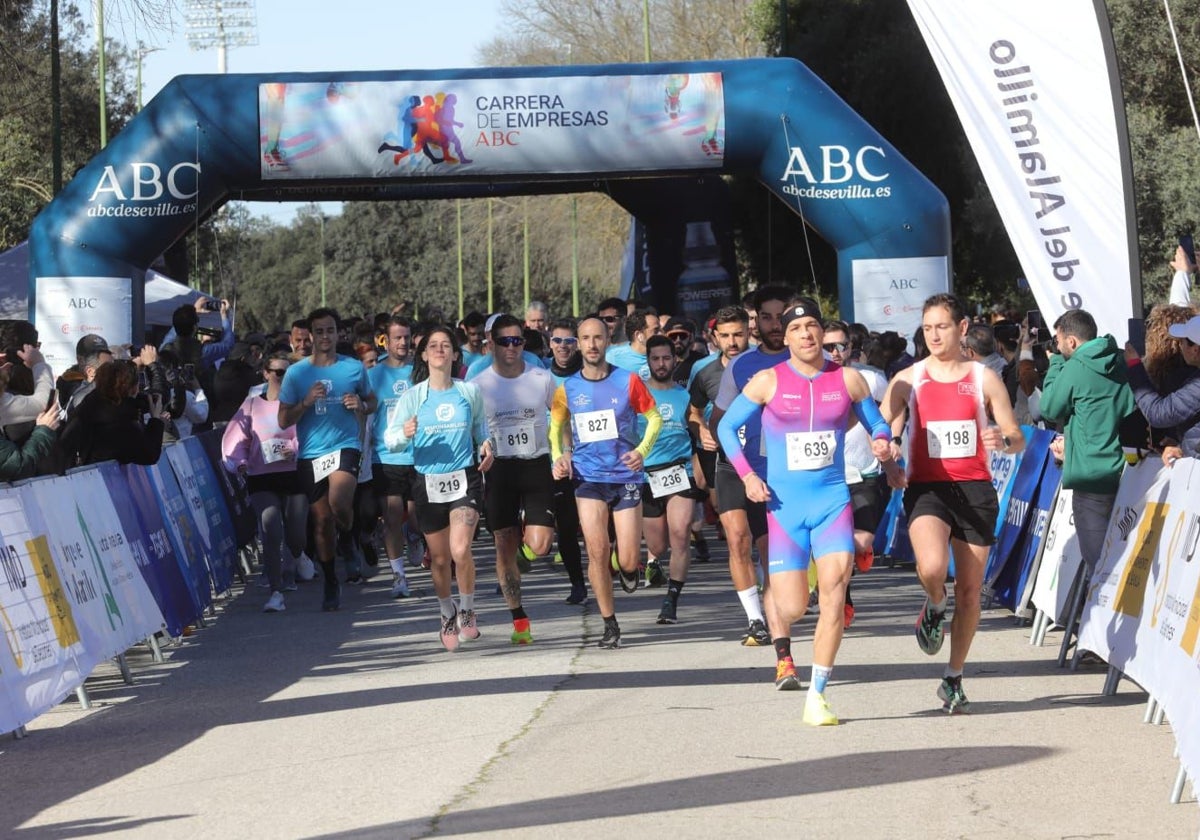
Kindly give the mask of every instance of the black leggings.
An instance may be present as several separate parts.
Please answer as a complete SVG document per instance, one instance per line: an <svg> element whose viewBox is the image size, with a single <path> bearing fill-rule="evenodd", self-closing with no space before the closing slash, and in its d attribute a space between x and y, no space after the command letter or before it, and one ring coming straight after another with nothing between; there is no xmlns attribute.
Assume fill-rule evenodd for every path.
<svg viewBox="0 0 1200 840"><path fill-rule="evenodd" d="M579 542L580 534L580 527L572 479L555 480L555 512L558 549L572 585L584 585L584 578L582 567L582 554Z"/></svg>

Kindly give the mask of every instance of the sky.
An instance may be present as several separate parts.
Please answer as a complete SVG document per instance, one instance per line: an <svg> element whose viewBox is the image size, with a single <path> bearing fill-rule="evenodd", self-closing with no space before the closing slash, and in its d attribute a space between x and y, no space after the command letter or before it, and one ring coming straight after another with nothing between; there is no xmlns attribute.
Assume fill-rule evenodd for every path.
<svg viewBox="0 0 1200 840"><path fill-rule="evenodd" d="M499 29L501 19L500 0L463 0L451 6L438 2L377 3L366 0L343 0L332 4L286 0L256 0L258 45L228 49L227 72L234 73L449 69L477 66L476 53ZM161 50L143 55L143 101L148 102L176 75L217 72L217 50L193 51L187 45L183 8L188 0L176 0L171 30L136 33L128 26L113 22L106 24L106 37L124 42L133 50L139 40L149 49L157 47ZM250 211L286 225L296 215L297 203L251 203ZM327 214L340 212L340 203L322 205ZM121 15L128 16L122 4Z"/></svg>

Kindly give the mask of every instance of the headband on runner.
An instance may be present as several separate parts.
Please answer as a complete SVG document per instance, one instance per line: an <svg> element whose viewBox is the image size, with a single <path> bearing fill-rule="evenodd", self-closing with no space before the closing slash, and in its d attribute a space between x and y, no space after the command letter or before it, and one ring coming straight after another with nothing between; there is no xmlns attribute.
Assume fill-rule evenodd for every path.
<svg viewBox="0 0 1200 840"><path fill-rule="evenodd" d="M802 317L811 317L817 320L818 323L823 323L823 321L819 307L814 301L807 299L803 299L783 311L781 319L785 331L790 322Z"/></svg>

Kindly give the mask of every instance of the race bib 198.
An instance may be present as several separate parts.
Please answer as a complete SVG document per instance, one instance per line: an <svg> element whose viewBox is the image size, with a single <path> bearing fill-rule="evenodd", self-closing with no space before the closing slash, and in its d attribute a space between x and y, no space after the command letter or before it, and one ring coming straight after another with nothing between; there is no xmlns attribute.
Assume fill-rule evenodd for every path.
<svg viewBox="0 0 1200 840"><path fill-rule="evenodd" d="M672 466L655 470L646 473L647 481L651 491L651 495L655 498L662 498L677 493L690 487L690 482L684 465L679 464Z"/></svg>
<svg viewBox="0 0 1200 840"><path fill-rule="evenodd" d="M977 425L975 420L963 420L959 421L930 421L926 425L929 458L942 459L975 457L977 450Z"/></svg>
<svg viewBox="0 0 1200 840"><path fill-rule="evenodd" d="M785 438L788 470L814 470L832 466L837 443L834 431L796 432L788 432Z"/></svg>
<svg viewBox="0 0 1200 840"><path fill-rule="evenodd" d="M605 409L596 411L586 412L575 415L575 436L580 442L589 443L617 439L618 435L614 409Z"/></svg>
<svg viewBox="0 0 1200 840"><path fill-rule="evenodd" d="M448 503L464 498L467 491L467 478L465 470L459 470L455 472L440 474L429 474L425 476L426 489L428 501L432 503Z"/></svg>

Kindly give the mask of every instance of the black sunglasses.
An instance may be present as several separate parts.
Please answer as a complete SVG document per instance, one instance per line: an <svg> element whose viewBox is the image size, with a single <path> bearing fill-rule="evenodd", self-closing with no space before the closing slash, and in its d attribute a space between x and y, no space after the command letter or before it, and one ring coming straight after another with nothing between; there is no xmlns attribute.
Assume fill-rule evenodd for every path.
<svg viewBox="0 0 1200 840"><path fill-rule="evenodd" d="M577 343L577 338L573 337L567 337L555 336L550 338L551 343L557 345L573 345Z"/></svg>
<svg viewBox="0 0 1200 840"><path fill-rule="evenodd" d="M824 351L832 353L835 352L844 353L847 347L847 344L839 342L837 343L827 343L822 345Z"/></svg>
<svg viewBox="0 0 1200 840"><path fill-rule="evenodd" d="M285 375L287 369L269 368L268 367L267 372L273 375L281 376Z"/></svg>
<svg viewBox="0 0 1200 840"><path fill-rule="evenodd" d="M499 346L512 348L521 346L525 344L525 339L521 336L502 336L494 339L494 343Z"/></svg>
<svg viewBox="0 0 1200 840"><path fill-rule="evenodd" d="M619 316L613 316L599 316L599 319L606 323L615 323L619 320Z"/></svg>

